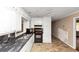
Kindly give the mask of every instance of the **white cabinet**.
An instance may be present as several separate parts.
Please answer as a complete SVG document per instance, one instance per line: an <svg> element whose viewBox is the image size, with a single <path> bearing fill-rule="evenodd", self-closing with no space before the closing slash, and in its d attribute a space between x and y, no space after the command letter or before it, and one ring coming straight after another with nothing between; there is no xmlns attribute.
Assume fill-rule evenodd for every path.
<svg viewBox="0 0 79 59"><path fill-rule="evenodd" d="M32 36L28 41L27 43L26 41L26 43L22 49L21 48L20 52L30 52L32 48L32 46L34 42L34 35L32 35Z"/></svg>

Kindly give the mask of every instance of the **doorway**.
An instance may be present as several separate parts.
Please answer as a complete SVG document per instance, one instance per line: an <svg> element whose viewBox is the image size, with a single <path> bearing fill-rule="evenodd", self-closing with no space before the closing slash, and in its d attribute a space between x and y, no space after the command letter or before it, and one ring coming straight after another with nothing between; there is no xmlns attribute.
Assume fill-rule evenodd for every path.
<svg viewBox="0 0 79 59"><path fill-rule="evenodd" d="M76 50L78 50L79 52L79 18L77 18L76 21Z"/></svg>
<svg viewBox="0 0 79 59"><path fill-rule="evenodd" d="M73 20L73 44L74 50L75 48L78 52L79 50L79 17L74 17Z"/></svg>

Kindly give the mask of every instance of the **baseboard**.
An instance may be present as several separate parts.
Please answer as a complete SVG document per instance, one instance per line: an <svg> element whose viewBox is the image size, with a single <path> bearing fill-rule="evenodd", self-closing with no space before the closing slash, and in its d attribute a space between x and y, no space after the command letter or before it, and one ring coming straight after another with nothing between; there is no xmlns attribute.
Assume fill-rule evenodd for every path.
<svg viewBox="0 0 79 59"><path fill-rule="evenodd" d="M61 40L62 42L66 44L70 47L74 49L74 47L67 43Z"/></svg>
<svg viewBox="0 0 79 59"><path fill-rule="evenodd" d="M74 47L67 43L58 38L57 36L53 35L53 38L54 36L57 40L58 39L70 47L74 49L76 49Z"/></svg>

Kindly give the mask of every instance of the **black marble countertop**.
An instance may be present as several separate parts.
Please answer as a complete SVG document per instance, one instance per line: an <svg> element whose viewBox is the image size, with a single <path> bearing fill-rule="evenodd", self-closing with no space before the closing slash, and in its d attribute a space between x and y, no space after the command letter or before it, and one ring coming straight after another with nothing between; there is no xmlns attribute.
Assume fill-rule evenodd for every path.
<svg viewBox="0 0 79 59"><path fill-rule="evenodd" d="M28 35L25 34L21 37L17 38L14 44L10 43L4 44L6 43L2 43L0 46L0 52L19 52L27 42L33 34L26 34Z"/></svg>

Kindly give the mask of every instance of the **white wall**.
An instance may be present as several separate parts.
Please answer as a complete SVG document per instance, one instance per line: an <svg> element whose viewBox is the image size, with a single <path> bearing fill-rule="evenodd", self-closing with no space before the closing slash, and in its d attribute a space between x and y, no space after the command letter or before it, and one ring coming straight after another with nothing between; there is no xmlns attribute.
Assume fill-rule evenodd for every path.
<svg viewBox="0 0 79 59"><path fill-rule="evenodd" d="M0 34L12 32L16 31L16 27L17 19L16 21L17 17L16 12L15 12L9 8L7 8L1 7L0 10Z"/></svg>
<svg viewBox="0 0 79 59"><path fill-rule="evenodd" d="M30 20L31 20L30 16L26 13L25 12L22 8L16 8L18 13L19 13L21 21L23 16L24 17L26 21L24 23L24 28L23 32L16 34L16 36L18 36L26 32L26 28L30 28L29 25ZM21 23L19 23L20 25L21 25ZM20 26L20 27L21 27L21 26Z"/></svg>
<svg viewBox="0 0 79 59"><path fill-rule="evenodd" d="M31 21L31 27L34 28L34 25L43 25L43 21L42 23L43 18L32 18Z"/></svg>
<svg viewBox="0 0 79 59"><path fill-rule="evenodd" d="M44 30L43 37L44 35L43 40L44 38L43 42L46 43L51 43L51 17L47 17L43 18L42 22L43 20L43 29L44 27L43 32Z"/></svg>
<svg viewBox="0 0 79 59"><path fill-rule="evenodd" d="M68 37L68 32L63 30L64 29L58 28L58 38L65 43L67 43Z"/></svg>
<svg viewBox="0 0 79 59"><path fill-rule="evenodd" d="M43 43L51 43L51 17L42 17L40 18L32 18L31 23L31 27L34 28L34 25L42 25L43 27Z"/></svg>
<svg viewBox="0 0 79 59"><path fill-rule="evenodd" d="M22 8L18 8L6 7L1 7L0 10L0 35L5 35L3 34L11 33L17 31L21 31L21 17L23 17L27 19L28 20L31 18L28 16L29 15L25 13Z"/></svg>

